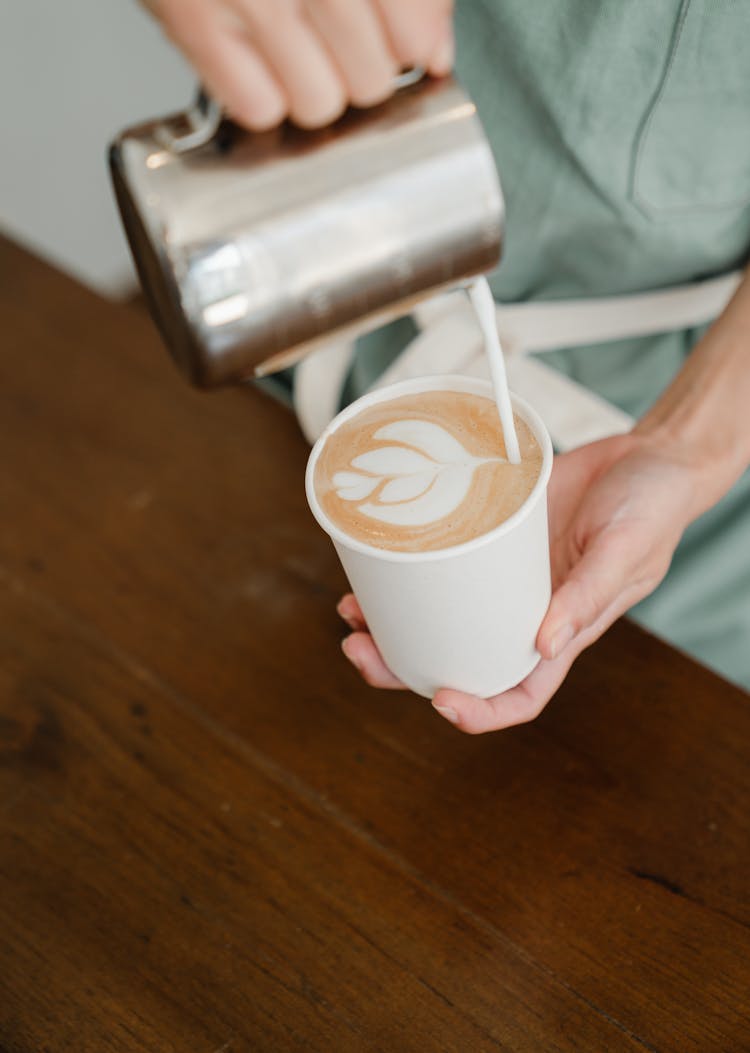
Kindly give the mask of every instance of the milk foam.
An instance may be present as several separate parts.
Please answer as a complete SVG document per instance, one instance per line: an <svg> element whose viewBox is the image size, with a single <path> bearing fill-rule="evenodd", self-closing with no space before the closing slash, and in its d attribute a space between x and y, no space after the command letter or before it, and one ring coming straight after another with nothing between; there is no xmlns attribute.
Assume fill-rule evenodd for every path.
<svg viewBox="0 0 750 1053"><path fill-rule="evenodd" d="M530 428L520 418L516 419L523 463L510 465L496 405L488 397L438 390L377 403L338 428L326 442L316 465L315 491L324 510L347 534L376 546L407 551L449 547L490 531L514 513L530 494L541 468L541 450Z"/></svg>
<svg viewBox="0 0 750 1053"><path fill-rule="evenodd" d="M424 420L407 419L395 421L374 432L373 438L388 443L354 457L351 464L358 472L336 472L332 481L341 500L360 500L377 491L375 500L359 504L358 512L384 523L402 526L422 526L432 523L453 513L465 499L469 491L476 468L490 460L504 461L504 458L480 458L473 456L443 426Z"/></svg>

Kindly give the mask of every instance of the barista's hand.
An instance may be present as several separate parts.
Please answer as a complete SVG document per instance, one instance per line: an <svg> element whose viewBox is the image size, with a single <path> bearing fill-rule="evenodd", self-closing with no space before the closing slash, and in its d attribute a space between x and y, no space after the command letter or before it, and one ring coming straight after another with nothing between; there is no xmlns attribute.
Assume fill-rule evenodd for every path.
<svg viewBox="0 0 750 1053"><path fill-rule="evenodd" d="M536 641L542 660L521 685L486 701L448 688L438 692L432 702L437 711L464 732L480 733L526 722L536 717L558 689L576 657L602 634L627 609L651 592L665 575L678 542L687 524L704 508L702 499L710 488L686 450L659 442L637 432L592 443L556 458L549 487L549 501L553 596ZM385 666L367 630L354 596L346 595L338 606L340 614L355 631L342 643L346 655L371 685L389 688L403 687Z"/></svg>
<svg viewBox="0 0 750 1053"><path fill-rule="evenodd" d="M192 62L208 89L236 120L254 131L271 128L287 116L303 127L320 127L336 119L350 102L358 107L376 104L392 94L394 78L402 68L418 66L439 77L448 73L453 64L452 0L141 0L161 22L167 34Z"/></svg>

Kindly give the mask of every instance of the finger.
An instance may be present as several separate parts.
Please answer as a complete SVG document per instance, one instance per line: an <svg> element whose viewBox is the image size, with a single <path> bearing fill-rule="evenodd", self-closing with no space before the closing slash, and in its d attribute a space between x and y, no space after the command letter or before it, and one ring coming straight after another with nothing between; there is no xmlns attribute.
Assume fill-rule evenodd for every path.
<svg viewBox="0 0 750 1053"><path fill-rule="evenodd" d="M590 454L592 444L566 453L555 455L548 486L548 499L550 538L553 543L569 531L571 522L578 508L582 495L591 484L591 478L595 467L594 459Z"/></svg>
<svg viewBox="0 0 750 1053"><path fill-rule="evenodd" d="M332 122L343 112L347 103L347 93L343 82L320 39L309 24L299 17L296 5L286 2L270 3L266 0L232 0L236 10L247 19L250 35L282 86L288 101L290 117L300 126L307 128L320 127Z"/></svg>
<svg viewBox="0 0 750 1053"><path fill-rule="evenodd" d="M354 594L349 593L342 598L337 606L337 611L341 618L353 629L359 631L366 630L366 623L358 602Z"/></svg>
<svg viewBox="0 0 750 1053"><path fill-rule="evenodd" d="M343 79L350 101L357 106L370 106L382 101L392 93L394 81L399 69L398 61L391 51L381 22L368 0L328 0L324 3L308 1L304 8L308 18L324 42Z"/></svg>
<svg viewBox="0 0 750 1053"><path fill-rule="evenodd" d="M402 67L428 67L448 37L452 42L452 0L376 0L391 48Z"/></svg>
<svg viewBox="0 0 750 1053"><path fill-rule="evenodd" d="M460 730L469 734L479 734L494 730L498 730L529 721L539 714L543 704L527 692L523 684L518 687L495 697L484 699L449 689L440 689L433 698L432 704L437 712Z"/></svg>
<svg viewBox="0 0 750 1053"><path fill-rule="evenodd" d="M459 729L470 734L478 734L506 728L531 721L537 717L562 683L578 653L581 648L571 647L554 661L540 661L533 671L517 686L496 696L486 699L445 688L436 693L432 703L435 709Z"/></svg>
<svg viewBox="0 0 750 1053"><path fill-rule="evenodd" d="M349 660L357 669L368 684L375 687L389 689L403 689L404 685L386 666L370 634L356 631L342 641L342 651Z"/></svg>
<svg viewBox="0 0 750 1053"><path fill-rule="evenodd" d="M553 660L541 660L532 672L517 686L499 695L486 699L447 689L437 692L432 703L435 709L459 729L469 734L478 734L507 728L531 721L539 715L560 687L577 657L613 623L622 611L614 606L605 612L595 624L577 637Z"/></svg>
<svg viewBox="0 0 750 1053"><path fill-rule="evenodd" d="M517 686L499 695L486 699L447 689L438 690L432 702L434 708L460 730L470 734L478 734L506 728L531 721L539 715L560 687L577 657L603 634L644 592L643 587L633 586L622 591L613 602L601 612L591 625L581 631L562 648L555 659L549 660L542 659L531 673Z"/></svg>
<svg viewBox="0 0 750 1053"><path fill-rule="evenodd" d="M563 584L554 592L547 612L537 637L537 648L545 659L554 659L580 633L594 624L611 607L628 599L633 603L649 589L647 583L635 570L643 555L627 532L605 531L594 540L572 568Z"/></svg>
<svg viewBox="0 0 750 1053"><path fill-rule="evenodd" d="M253 130L260 131L276 126L284 117L287 110L287 101L275 77L242 31L238 21L227 18L225 11L186 0L180 0L181 7L168 0L163 0L160 11L165 29L172 40L187 54L212 96L224 106L238 122Z"/></svg>
<svg viewBox="0 0 750 1053"><path fill-rule="evenodd" d="M434 77L443 77L448 75L453 69L455 62L455 43L452 23L448 21L445 25L441 34L426 64L426 71Z"/></svg>

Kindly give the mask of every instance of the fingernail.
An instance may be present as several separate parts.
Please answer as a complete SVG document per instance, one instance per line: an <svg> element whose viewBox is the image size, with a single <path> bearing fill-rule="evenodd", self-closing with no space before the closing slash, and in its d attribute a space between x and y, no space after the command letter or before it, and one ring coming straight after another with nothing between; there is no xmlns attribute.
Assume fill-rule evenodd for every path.
<svg viewBox="0 0 750 1053"><path fill-rule="evenodd" d="M458 722L458 713L451 707L434 705L433 708L447 720L454 724Z"/></svg>
<svg viewBox="0 0 750 1053"><path fill-rule="evenodd" d="M349 653L349 645L350 637L345 637L341 643L341 648L345 656L356 669L361 672L362 671L362 667L358 659Z"/></svg>
<svg viewBox="0 0 750 1053"><path fill-rule="evenodd" d="M573 626L569 623L560 628L553 636L550 645L551 655L552 659L556 658L572 640L575 634Z"/></svg>

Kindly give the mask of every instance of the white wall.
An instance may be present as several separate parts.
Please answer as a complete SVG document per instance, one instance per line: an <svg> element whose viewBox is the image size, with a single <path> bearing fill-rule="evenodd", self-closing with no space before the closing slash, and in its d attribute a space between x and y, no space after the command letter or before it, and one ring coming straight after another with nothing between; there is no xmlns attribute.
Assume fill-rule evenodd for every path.
<svg viewBox="0 0 750 1053"><path fill-rule="evenodd" d="M0 0L0 228L91 286L108 295L123 295L136 281L110 190L105 147L115 131L139 120L184 107L194 91L195 75L134 0Z"/></svg>

